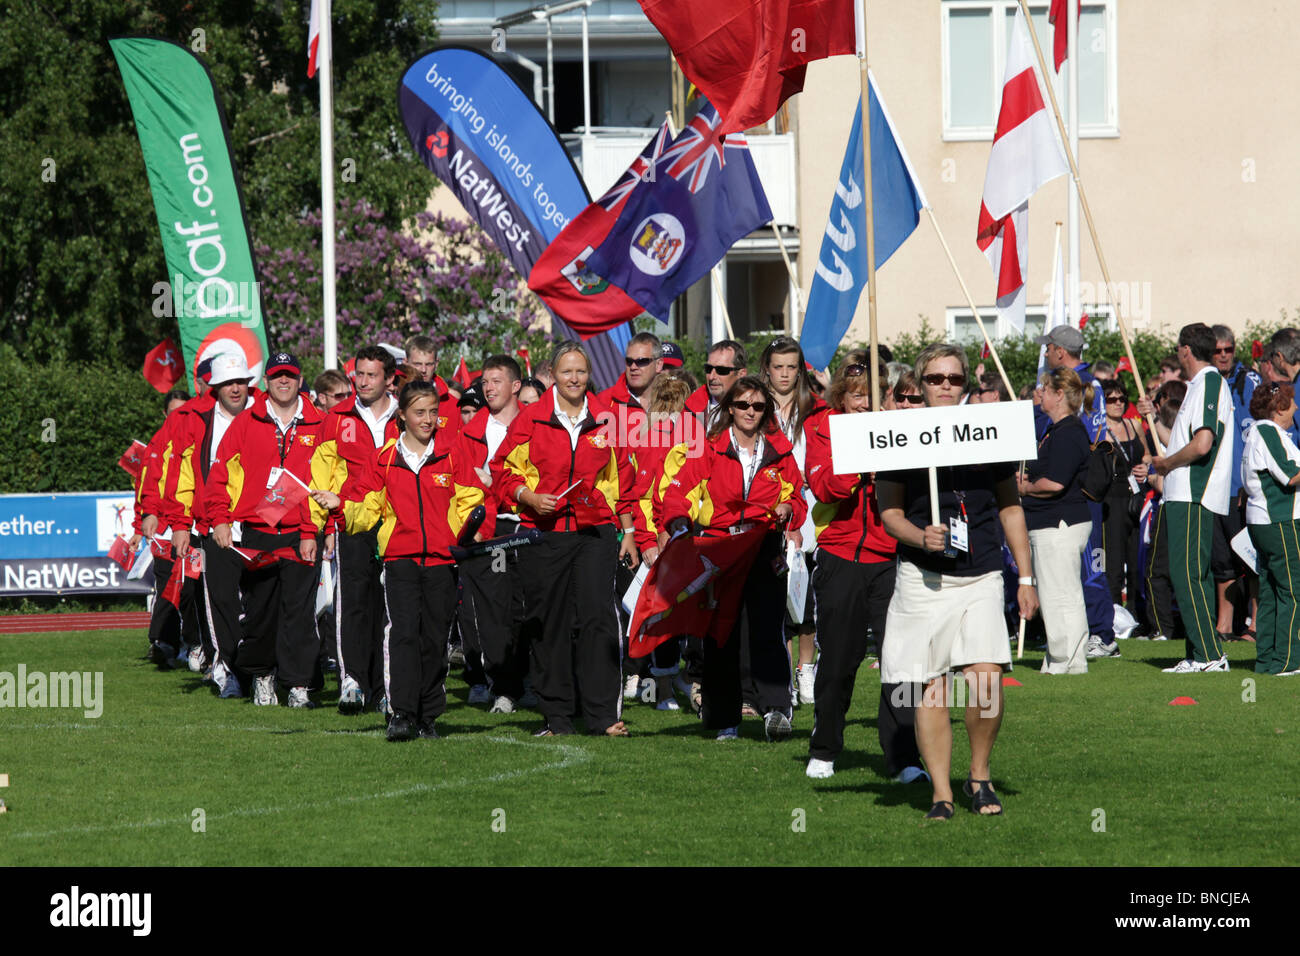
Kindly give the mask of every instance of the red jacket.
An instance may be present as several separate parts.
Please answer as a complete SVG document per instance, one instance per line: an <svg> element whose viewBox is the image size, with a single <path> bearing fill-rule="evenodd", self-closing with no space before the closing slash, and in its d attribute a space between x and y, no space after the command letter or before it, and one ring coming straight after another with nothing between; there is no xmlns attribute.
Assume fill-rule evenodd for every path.
<svg viewBox="0 0 1300 956"><path fill-rule="evenodd" d="M375 446L372 433L357 407L357 395L353 395L333 407L324 415L320 438L311 459L311 487L331 491L346 500L359 500L363 492L359 483L365 480L376 463L378 450ZM383 445L396 439L399 433L397 415L395 410L385 424ZM440 403L439 434L444 420Z"/></svg>
<svg viewBox="0 0 1300 956"><path fill-rule="evenodd" d="M598 394L601 400L612 407L623 405L638 409L642 408L641 402L632 396L628 388L625 372L618 379L614 385Z"/></svg>
<svg viewBox="0 0 1300 956"><path fill-rule="evenodd" d="M195 530L205 534L210 528L202 509L205 484L209 476L213 450L212 445L214 416L218 414L216 393L210 390L202 396L192 399L174 413L161 453L165 475L162 502L164 521L173 530ZM250 389L249 396L255 402L260 394Z"/></svg>
<svg viewBox="0 0 1300 956"><path fill-rule="evenodd" d="M810 420L806 429L806 479L818 503L813 509L813 519L816 527L818 547L846 560L864 563L893 561L898 543L883 528L875 495L873 475L867 474L834 475L832 466L829 422L831 417L843 413L832 411Z"/></svg>
<svg viewBox="0 0 1300 956"><path fill-rule="evenodd" d="M450 552L472 510L484 500L486 491L460 446L449 452L438 452L436 440L433 453L420 464L418 472L413 471L398 447L401 438L390 441L377 453L375 465L359 483L361 498L342 504L348 533L364 532L379 523L378 547L385 560L410 559L422 565L444 565L454 563Z"/></svg>
<svg viewBox="0 0 1300 956"><path fill-rule="evenodd" d="M302 400L302 411L286 434L288 441L281 445L279 429L269 414L267 397L261 394L252 406L236 417L222 438L217 459L204 486L202 504L204 517L210 526L236 521L269 533L286 533L297 530L303 539L314 537L317 528L311 509L316 508L310 497L304 499L297 511L286 514L278 526L268 526L256 509L264 499L272 467L283 467L310 487L312 459L323 430L322 415L310 401Z"/></svg>
<svg viewBox="0 0 1300 956"><path fill-rule="evenodd" d="M662 512L663 492L672 477L689 457L703 454L706 439L704 429L695 415L683 413L672 418L661 418L652 423L644 419L630 441L636 472L633 491L638 500L633 514L636 542L640 551L657 545L657 533L662 529ZM666 473L666 466L670 460L671 473Z"/></svg>
<svg viewBox="0 0 1300 956"><path fill-rule="evenodd" d="M731 431L727 430L705 443L701 455L686 458L663 492L663 518L665 527L680 516L692 520L711 533L723 533L740 525L757 524L775 527L774 508L787 501L793 508L792 520L785 527L797 529L805 520L807 509L801 494L802 479L795 462L790 444L780 432L774 429L763 436L764 446L749 492L745 493L741 462L732 445ZM687 447L678 446L674 454Z"/></svg>
<svg viewBox="0 0 1300 956"><path fill-rule="evenodd" d="M698 416L705 425L704 417L709 407L710 397L706 386L702 385L688 397L685 407L686 411Z"/></svg>
<svg viewBox="0 0 1300 956"><path fill-rule="evenodd" d="M552 387L536 403L523 407L511 425L491 465L494 490L502 507L510 506L519 514L522 526L545 530L569 531L606 524L618 524L616 515L632 515L636 499L632 491L635 475L623 436L618 433L616 414L594 394L587 394L587 416L581 423L576 449L572 446L569 431L555 419L555 391ZM543 494L560 494L576 482L553 513L544 517L518 503L517 492L522 487Z"/></svg>

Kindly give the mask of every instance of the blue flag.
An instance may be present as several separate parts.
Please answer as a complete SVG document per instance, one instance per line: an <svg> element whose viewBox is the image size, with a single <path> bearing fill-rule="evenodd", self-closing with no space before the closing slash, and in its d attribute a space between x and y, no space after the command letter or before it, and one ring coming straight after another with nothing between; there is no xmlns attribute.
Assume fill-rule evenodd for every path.
<svg viewBox="0 0 1300 956"><path fill-rule="evenodd" d="M653 315L666 322L670 303L719 262L734 242L771 220L772 215L743 134L719 134L719 117L712 105L706 105L663 153L632 194L604 241L587 259L587 268L620 288Z"/></svg>
<svg viewBox="0 0 1300 956"><path fill-rule="evenodd" d="M861 97L858 104L809 295L800 338L805 357L816 369L827 369L849 327L867 281L864 204L861 185L864 181L861 130ZM893 123L880 102L873 76L870 80L873 214L875 266L878 270L916 228L921 210L928 205L893 129Z"/></svg>

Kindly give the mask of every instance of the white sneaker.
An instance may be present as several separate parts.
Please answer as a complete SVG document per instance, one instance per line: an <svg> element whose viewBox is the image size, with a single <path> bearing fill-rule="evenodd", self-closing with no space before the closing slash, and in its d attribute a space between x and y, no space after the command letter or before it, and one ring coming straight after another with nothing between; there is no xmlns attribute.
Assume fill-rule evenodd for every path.
<svg viewBox="0 0 1300 956"><path fill-rule="evenodd" d="M834 762L815 758L810 758L806 770L806 777L817 779L824 779L834 776Z"/></svg>
<svg viewBox="0 0 1300 956"><path fill-rule="evenodd" d="M308 696L308 689L304 686L292 687L288 696L287 706L291 708L300 709L311 709L315 706Z"/></svg>
<svg viewBox="0 0 1300 956"><path fill-rule="evenodd" d="M488 712L496 714L510 714L514 713L516 708L513 700L507 696L503 695L498 695L490 708Z"/></svg>
<svg viewBox="0 0 1300 956"><path fill-rule="evenodd" d="M484 704L489 703L492 699L491 691L486 684L476 684L470 687L467 702L470 704Z"/></svg>
<svg viewBox="0 0 1300 956"><path fill-rule="evenodd" d="M1180 674L1216 671L1228 671L1230 668L1226 657L1221 657L1220 660L1201 663L1190 659L1183 660L1173 667L1163 669L1163 672Z"/></svg>
<svg viewBox="0 0 1300 956"><path fill-rule="evenodd" d="M1283 677L1287 677L1300 675L1300 669L1294 669L1278 673L1276 676Z"/></svg>
<svg viewBox="0 0 1300 956"><path fill-rule="evenodd" d="M202 673L203 669L203 649L202 645L197 645L190 649L187 658L187 665L192 672L198 673Z"/></svg>
<svg viewBox="0 0 1300 956"><path fill-rule="evenodd" d="M1103 643L1100 637L1094 636L1089 639L1086 656L1089 658L1119 658L1121 654L1116 642L1109 645Z"/></svg>
<svg viewBox="0 0 1300 956"><path fill-rule="evenodd" d="M1201 669L1206 672L1224 672L1230 670L1230 665L1225 655L1216 660L1208 662Z"/></svg>
<svg viewBox="0 0 1300 956"><path fill-rule="evenodd" d="M268 674L255 678L253 693L253 704L259 706L278 706L279 701L275 688L275 674Z"/></svg>
<svg viewBox="0 0 1300 956"><path fill-rule="evenodd" d="M340 691L338 705L338 711L342 714L356 714L361 712L364 707L364 697L358 682L352 677L345 675L340 679Z"/></svg>
<svg viewBox="0 0 1300 956"><path fill-rule="evenodd" d="M638 698L640 690L640 679L638 675L633 674L626 677L623 693L624 700L633 700Z"/></svg>
<svg viewBox="0 0 1300 956"><path fill-rule="evenodd" d="M801 704L814 704L815 664L810 664L798 666L796 672L796 680L798 687L798 693Z"/></svg>
<svg viewBox="0 0 1300 956"><path fill-rule="evenodd" d="M895 782L906 784L910 784L922 779L929 781L931 778L925 770L916 766L907 766L900 773L893 778Z"/></svg>
<svg viewBox="0 0 1300 956"><path fill-rule="evenodd" d="M680 711L680 706L675 697L666 697L656 703L656 710L663 711Z"/></svg>
<svg viewBox="0 0 1300 956"><path fill-rule="evenodd" d="M718 741L735 740L739 739L738 726L733 727L725 728L719 731L716 738Z"/></svg>

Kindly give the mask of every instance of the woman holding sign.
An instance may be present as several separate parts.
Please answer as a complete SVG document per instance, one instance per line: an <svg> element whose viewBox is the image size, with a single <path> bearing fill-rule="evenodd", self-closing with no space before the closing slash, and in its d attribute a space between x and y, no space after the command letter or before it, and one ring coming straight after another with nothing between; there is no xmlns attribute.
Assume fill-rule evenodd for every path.
<svg viewBox="0 0 1300 956"><path fill-rule="evenodd" d="M989 760L1002 718L1001 672L1011 661L1003 611L1001 540L1003 533L1022 574L1017 595L1022 617L1032 617L1039 606L1031 575L1030 547L1012 463L940 467L932 478L929 468L884 474L877 477L877 500L885 530L898 541L899 562L894 594L889 606L881 664L881 682L901 684L919 682L925 685L915 719L918 746L932 778L933 800L926 819L949 819L954 815L950 773L952 742L948 694L955 672L961 671L970 695L965 700L965 719L972 755L964 788L974 812L987 816L1003 812L993 787ZM918 357L915 372L928 408L956 408L970 378L964 349L947 343L928 346ZM938 523L932 519L931 486L937 488Z"/></svg>
<svg viewBox="0 0 1300 956"><path fill-rule="evenodd" d="M491 463L492 486L501 508L515 507L522 527L543 531L542 542L520 550L519 563L533 638L534 684L546 722L537 736L571 734L579 701L588 734L627 735L622 719L621 636L615 609L615 561L635 570L640 558L633 536L634 470L611 408L587 390L591 367L587 352L575 341L558 346L553 359L555 383L537 402L520 409Z"/></svg>
<svg viewBox="0 0 1300 956"><path fill-rule="evenodd" d="M1300 575L1300 503L1300 451L1287 435L1297 409L1292 385L1268 381L1255 389L1249 408L1254 424L1246 439L1242 464L1243 485L1248 495L1246 519L1250 537L1256 549L1259 580L1259 602L1256 620L1256 672L1289 676L1300 674L1300 624L1295 587Z"/></svg>
<svg viewBox="0 0 1300 956"><path fill-rule="evenodd" d="M1082 486L1091 451L1087 430L1078 414L1085 401L1085 389L1076 371L1062 366L1042 376L1039 391L1043 410L1051 422L1039 443L1037 459L1027 463L1026 471L1017 479L1032 551L1048 646L1040 671L1050 674L1087 674L1087 647L1090 634L1080 571L1093 524ZM1092 406L1092 386L1087 387L1086 402Z"/></svg>

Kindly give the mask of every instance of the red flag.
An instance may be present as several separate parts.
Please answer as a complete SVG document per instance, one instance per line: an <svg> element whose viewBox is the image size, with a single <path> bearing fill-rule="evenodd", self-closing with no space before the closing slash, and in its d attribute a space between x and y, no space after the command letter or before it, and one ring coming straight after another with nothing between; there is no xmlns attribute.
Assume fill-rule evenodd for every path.
<svg viewBox="0 0 1300 956"><path fill-rule="evenodd" d="M1252 343L1251 350L1252 360L1257 361L1263 358L1264 352L1264 344L1259 340L1253 340Z"/></svg>
<svg viewBox="0 0 1300 956"><path fill-rule="evenodd" d="M108 557L128 572L133 564L133 555L126 538L118 534L114 539L108 550Z"/></svg>
<svg viewBox="0 0 1300 956"><path fill-rule="evenodd" d="M175 386L185 373L180 351L168 337L148 352L145 357L142 374L151 385L161 393L165 393Z"/></svg>
<svg viewBox="0 0 1300 956"><path fill-rule="evenodd" d="M642 658L670 637L683 633L711 637L720 645L726 643L737 617L746 579L767 530L757 528L739 535L715 537L695 537L685 533L670 540L649 572L643 586L631 621L629 655Z"/></svg>
<svg viewBox="0 0 1300 956"><path fill-rule="evenodd" d="M834 55L856 53L855 0L638 0L646 16L663 35L687 78L700 89L722 116L721 134L741 131L768 121L786 99L803 88L807 63Z"/></svg>
<svg viewBox="0 0 1300 956"><path fill-rule="evenodd" d="M189 579L198 579L203 569L203 552L197 548L191 547L188 551L184 562L185 568L185 577Z"/></svg>
<svg viewBox="0 0 1300 956"><path fill-rule="evenodd" d="M468 388L473 380L472 376L463 357L460 360L457 370L453 376L453 380L460 384L464 388Z"/></svg>
<svg viewBox="0 0 1300 956"><path fill-rule="evenodd" d="M309 78L314 77L317 69L317 62L320 22L318 0L312 0L310 11L309 34L309 59L307 73Z"/></svg>
<svg viewBox="0 0 1300 956"><path fill-rule="evenodd" d="M1116 373L1127 372L1136 375L1127 356L1123 356L1118 362L1116 368Z"/></svg>
<svg viewBox="0 0 1300 956"><path fill-rule="evenodd" d="M276 549L272 551L257 551L232 546L231 550L239 556L245 568L251 571L256 571L277 564L281 559L304 563L297 550L287 547Z"/></svg>
<svg viewBox="0 0 1300 956"><path fill-rule="evenodd" d="M154 536L150 541L150 549L155 558L161 558L165 560L171 560L172 556L172 548L170 540Z"/></svg>
<svg viewBox="0 0 1300 956"><path fill-rule="evenodd" d="M1089 315L1085 312L1081 314L1079 322L1079 328L1081 332L1086 326L1089 320Z"/></svg>
<svg viewBox="0 0 1300 956"><path fill-rule="evenodd" d="M586 259L605 240L635 188L652 176L656 161L671 142L668 125L663 123L652 139L614 185L578 215L545 249L528 276L529 287L575 331L583 338L590 338L621 325L644 311L641 305L619 288L586 269Z"/></svg>
<svg viewBox="0 0 1300 956"><path fill-rule="evenodd" d="M138 482L144 464L143 460L146 449L146 444L134 439L129 447L120 458L118 464L132 477L133 483Z"/></svg>
<svg viewBox="0 0 1300 956"><path fill-rule="evenodd" d="M161 594L161 598L169 603L174 607L179 607L182 587L185 575L185 568L186 562L176 561L173 565L171 573Z"/></svg>
<svg viewBox="0 0 1300 956"><path fill-rule="evenodd" d="M1068 57L1068 0L1052 0L1049 13L1049 23L1055 26L1054 33L1053 46L1055 69L1058 74L1062 65ZM1077 15L1081 18L1083 2L1080 0Z"/></svg>
<svg viewBox="0 0 1300 956"><path fill-rule="evenodd" d="M525 365L525 374L527 377L531 377L531 366L529 349L525 347L520 347L515 353L524 359Z"/></svg>
<svg viewBox="0 0 1300 956"><path fill-rule="evenodd" d="M981 358L984 359L991 357L991 350L988 342L986 341L982 347L981 354Z"/></svg>
<svg viewBox="0 0 1300 956"><path fill-rule="evenodd" d="M268 526L278 527L286 515L297 508L307 497L309 493L308 487L287 469L282 469L275 482L266 488L263 499L254 510Z"/></svg>

